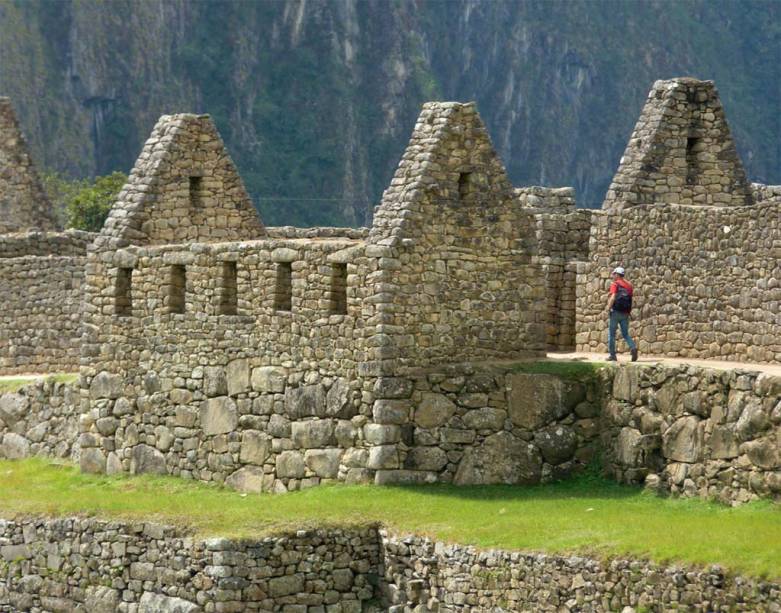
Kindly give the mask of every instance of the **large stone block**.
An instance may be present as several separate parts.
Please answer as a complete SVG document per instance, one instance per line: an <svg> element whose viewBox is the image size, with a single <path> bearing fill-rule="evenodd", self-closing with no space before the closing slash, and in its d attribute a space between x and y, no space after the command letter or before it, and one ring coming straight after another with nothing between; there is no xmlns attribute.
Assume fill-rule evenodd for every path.
<svg viewBox="0 0 781 613"><path fill-rule="evenodd" d="M553 465L557 465L570 460L573 456L577 447L577 438L572 429L564 425L551 426L539 432L535 435L534 442L539 448L545 461Z"/></svg>
<svg viewBox="0 0 781 613"><path fill-rule="evenodd" d="M155 474L167 474L165 457L161 452L154 448L145 444L139 444L134 447L131 454L130 472L134 474L150 473Z"/></svg>
<svg viewBox="0 0 781 613"><path fill-rule="evenodd" d="M30 441L26 438L16 433L8 432L2 438L2 442L0 445L0 457L8 459L21 459L30 456Z"/></svg>
<svg viewBox="0 0 781 613"><path fill-rule="evenodd" d="M497 431L503 429L505 420L507 416L507 412L503 410L490 407L486 407L480 409L472 410L466 413L463 418L464 423L467 428L478 430L488 430Z"/></svg>
<svg viewBox="0 0 781 613"><path fill-rule="evenodd" d="M208 397L213 397L226 395L228 392L226 372L222 367L216 366L206 367L204 371L204 394Z"/></svg>
<svg viewBox="0 0 781 613"><path fill-rule="evenodd" d="M223 396L208 399L202 402L200 412L200 419L201 427L205 435L213 435L225 433L235 430L238 424L238 416L236 404L230 397Z"/></svg>
<svg viewBox="0 0 781 613"><path fill-rule="evenodd" d="M279 454L276 459L276 473L278 478L295 478L299 479L304 477L305 473L305 465L303 455L298 451L287 450Z"/></svg>
<svg viewBox="0 0 781 613"><path fill-rule="evenodd" d="M100 448L82 448L80 455L80 468L82 472L89 473L106 473L106 455Z"/></svg>
<svg viewBox="0 0 781 613"><path fill-rule="evenodd" d="M250 391L250 371L247 359L235 359L228 363L226 370L226 375L227 391L228 395L233 396Z"/></svg>
<svg viewBox="0 0 781 613"><path fill-rule="evenodd" d="M414 447L408 451L407 455L404 462L404 468L414 470L433 471L438 472L445 468L448 462L447 455L445 451L437 447Z"/></svg>
<svg viewBox="0 0 781 613"><path fill-rule="evenodd" d="M116 613L119 609L119 605L121 601L121 595L119 591L105 586L93 586L87 588L86 593L85 606L87 611L91 613Z"/></svg>
<svg viewBox="0 0 781 613"><path fill-rule="evenodd" d="M265 475L262 467L256 466L249 466L240 469L230 475L225 481L226 485L242 492L253 493L259 493L266 489L267 476Z"/></svg>
<svg viewBox="0 0 781 613"><path fill-rule="evenodd" d="M196 604L180 598L163 595L151 592L144 592L141 597L139 603L138 613L202 613L203 609Z"/></svg>
<svg viewBox="0 0 781 613"><path fill-rule="evenodd" d="M401 425L409 422L411 405L410 400L393 400L381 399L374 401L373 408L373 418L376 423Z"/></svg>
<svg viewBox="0 0 781 613"><path fill-rule="evenodd" d="M458 485L483 484L527 484L538 483L541 476L542 458L536 447L516 437L508 432L500 432L486 438L482 447L467 447L453 481Z"/></svg>
<svg viewBox="0 0 781 613"><path fill-rule="evenodd" d="M677 419L663 435L663 453L665 457L676 462L685 462L690 463L698 461L701 457L702 441L702 433L699 419L693 416L687 416Z"/></svg>
<svg viewBox="0 0 781 613"><path fill-rule="evenodd" d="M335 444L334 433L334 425L332 420L313 420L304 422L292 422L292 438L295 445L300 448L305 449L328 447Z"/></svg>
<svg viewBox="0 0 781 613"><path fill-rule="evenodd" d="M349 419L357 413L357 408L352 404L351 391L348 381L343 378L337 378L328 391L326 398L326 415L328 416Z"/></svg>
<svg viewBox="0 0 781 613"><path fill-rule="evenodd" d="M728 425L726 426L714 426L708 441L711 451L709 456L713 459L730 459L739 456L739 445L734 425Z"/></svg>
<svg viewBox="0 0 781 613"><path fill-rule="evenodd" d="M374 386L374 391L375 397L385 399L402 399L411 397L414 385L412 381L408 379L395 377L383 377L377 379Z"/></svg>
<svg viewBox="0 0 781 613"><path fill-rule="evenodd" d="M316 384L311 385L306 385L293 388L289 387L285 391L285 403L286 415L293 419L316 416L321 417L325 416L326 396L322 385Z"/></svg>
<svg viewBox="0 0 781 613"><path fill-rule="evenodd" d="M384 445L372 447L369 452L369 457L367 463L367 468L375 470L380 469L392 469L399 468L399 459L397 449L395 445Z"/></svg>
<svg viewBox="0 0 781 613"><path fill-rule="evenodd" d="M508 412L511 420L515 425L528 430L536 430L571 413L578 404L583 400L584 392L581 383L566 381L552 375L538 374L516 373L508 376Z"/></svg>
<svg viewBox="0 0 781 613"><path fill-rule="evenodd" d="M91 399L116 399L122 394L122 379L120 375L114 374L105 371L101 371L92 379L89 390Z"/></svg>
<svg viewBox="0 0 781 613"><path fill-rule="evenodd" d="M259 465L263 465L268 457L271 450L272 439L265 433L255 430L247 430L242 433L240 456L240 462L245 463Z"/></svg>
<svg viewBox="0 0 781 613"><path fill-rule="evenodd" d="M339 467L341 458L344 451L340 449L316 449L316 450L306 450L304 457L307 467L319 477L334 479L338 476Z"/></svg>
<svg viewBox="0 0 781 613"><path fill-rule="evenodd" d="M417 425L422 428L435 428L446 424L455 413L457 405L443 394L428 392L424 392L420 401L414 411L414 420Z"/></svg>
<svg viewBox="0 0 781 613"><path fill-rule="evenodd" d="M12 426L24 417L28 410L29 402L27 396L15 393L7 393L0 396L0 420L9 427Z"/></svg>
<svg viewBox="0 0 781 613"><path fill-rule="evenodd" d="M287 380L287 375L285 369L279 367L269 366L253 368L251 378L251 385L253 390L262 393L283 393L285 389Z"/></svg>

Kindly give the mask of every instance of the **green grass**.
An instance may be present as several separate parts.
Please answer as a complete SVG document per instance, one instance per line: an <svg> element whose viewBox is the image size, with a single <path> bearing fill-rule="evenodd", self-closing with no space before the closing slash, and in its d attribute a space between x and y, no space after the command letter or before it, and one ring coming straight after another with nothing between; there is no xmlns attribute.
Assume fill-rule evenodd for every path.
<svg viewBox="0 0 781 613"><path fill-rule="evenodd" d="M699 500L663 499L644 493L638 488L622 486L589 475L558 484L529 487L491 486L472 487L434 486L399 487L341 486L322 487L284 495L243 495L230 490L168 477L115 477L82 475L73 466L55 466L39 459L0 462L0 517L19 513L53 515L85 514L114 518L154 520L192 528L198 535L255 536L310 526L363 524L377 521L397 532L423 534L443 541L514 550L577 553L600 556L630 555L649 558L659 562L672 561L699 564L718 563L735 572L781 579L781 508L769 502L752 503L735 509Z"/></svg>
<svg viewBox="0 0 781 613"><path fill-rule="evenodd" d="M0 394L10 392L16 392L26 385L33 383L38 380L43 379L52 380L59 383L71 383L77 381L79 376L78 373L57 373L59 374L16 377L10 378L0 378Z"/></svg>
<svg viewBox="0 0 781 613"><path fill-rule="evenodd" d="M567 379L589 380L595 377L599 371L607 366L607 362L602 362L551 360L545 360L543 361L521 362L512 365L512 372L535 374L547 374L556 376Z"/></svg>

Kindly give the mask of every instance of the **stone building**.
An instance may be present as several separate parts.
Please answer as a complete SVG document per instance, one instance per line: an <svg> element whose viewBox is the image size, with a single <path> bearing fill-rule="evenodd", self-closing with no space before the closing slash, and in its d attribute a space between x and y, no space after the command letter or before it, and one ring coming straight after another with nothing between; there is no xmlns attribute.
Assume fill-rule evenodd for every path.
<svg viewBox="0 0 781 613"><path fill-rule="evenodd" d="M80 347L80 404L72 413L81 430L77 446L62 449L90 472L157 472L228 484L245 490L287 491L330 481L375 482L529 483L560 477L587 464L601 445L650 440L632 420L610 423L599 416L610 381L583 383L518 372L512 362L559 349L605 350L607 278L614 265L625 265L637 287L633 329L643 353L781 363L781 227L781 188L747 184L712 83L678 79L655 84L601 212L577 210L571 188L512 187L473 104L426 103L398 168L368 228L266 228L260 220L212 122L207 116L164 115L155 127L103 229L86 252L87 235L8 235L0 240L0 282L24 288L3 324L2 371L66 368ZM616 476L632 480L652 469L641 454L616 456ZM69 288L28 275L37 265L61 272ZM26 430L38 426L10 411L19 425L14 449L25 449ZM772 387L763 383L756 396L768 414L776 410ZM26 319L25 301L56 315L53 321ZM10 330L21 321L24 332L18 338L31 355L15 350ZM28 448L57 448L56 436L48 434ZM654 411L654 398L621 394L622 401L647 402ZM729 492L744 492L746 483L736 481ZM46 357L62 342L62 355Z"/></svg>

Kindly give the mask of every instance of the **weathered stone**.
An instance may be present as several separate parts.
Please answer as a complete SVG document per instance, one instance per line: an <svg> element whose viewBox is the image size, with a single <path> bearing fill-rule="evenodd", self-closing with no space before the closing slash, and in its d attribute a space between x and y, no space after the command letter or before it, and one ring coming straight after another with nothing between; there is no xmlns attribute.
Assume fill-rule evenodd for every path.
<svg viewBox="0 0 781 613"><path fill-rule="evenodd" d="M773 469L779 467L779 457L777 441L775 439L765 438L766 439L753 440L743 444L741 447L741 451L747 454L748 458L754 465L764 469Z"/></svg>
<svg viewBox="0 0 781 613"><path fill-rule="evenodd" d="M235 430L238 424L238 416L236 404L229 396L222 396L208 399L202 402L200 412L200 421L203 432L206 436L226 433Z"/></svg>
<svg viewBox="0 0 781 613"><path fill-rule="evenodd" d="M208 397L225 396L228 392L227 379L225 369L221 367L207 367L204 371L204 392Z"/></svg>
<svg viewBox="0 0 781 613"><path fill-rule="evenodd" d="M265 475L262 467L256 466L248 466L240 469L231 474L225 481L227 486L242 492L253 493L261 493L264 489Z"/></svg>
<svg viewBox="0 0 781 613"><path fill-rule="evenodd" d="M269 587L269 594L275 598L299 593L304 591L304 579L302 575L297 574L271 578L268 583Z"/></svg>
<svg viewBox="0 0 781 613"><path fill-rule="evenodd" d="M298 419L306 417L325 417L325 401L326 397L322 385L315 384L296 387L288 387L285 391L285 403L286 415L293 419Z"/></svg>
<svg viewBox="0 0 781 613"><path fill-rule="evenodd" d="M103 451L97 448L82 448L80 455L80 468L82 472L89 473L104 473L106 470L106 456Z"/></svg>
<svg viewBox="0 0 781 613"><path fill-rule="evenodd" d="M248 392L250 389L250 371L247 359L235 359L228 363L226 373L227 392L231 397L239 394Z"/></svg>
<svg viewBox="0 0 781 613"><path fill-rule="evenodd" d="M0 457L8 459L21 459L30 456L30 441L26 438L18 434L12 432L8 432L2 436L2 442L0 445Z"/></svg>
<svg viewBox="0 0 781 613"><path fill-rule="evenodd" d="M114 403L112 411L113 415L117 417L120 417L134 413L134 404L128 399L124 397L119 397Z"/></svg>
<svg viewBox="0 0 781 613"><path fill-rule="evenodd" d="M307 467L319 477L335 479L337 477L341 458L344 452L340 449L310 449L305 452L304 459Z"/></svg>
<svg viewBox="0 0 781 613"><path fill-rule="evenodd" d="M752 439L766 430L770 425L769 416L759 403L749 403L743 410L737 422L736 432L740 440L744 441Z"/></svg>
<svg viewBox="0 0 781 613"><path fill-rule="evenodd" d="M710 457L717 459L730 459L738 456L739 450L739 446L734 426L715 426L708 441L711 450Z"/></svg>
<svg viewBox="0 0 781 613"><path fill-rule="evenodd" d="M98 431L101 435L106 436L113 436L116 430L119 425L119 420L113 417L105 417L97 420L95 425Z"/></svg>
<svg viewBox="0 0 781 613"><path fill-rule="evenodd" d="M335 444L333 421L328 419L321 419L302 422L292 422L292 438L295 445L300 448L305 449L328 447Z"/></svg>
<svg viewBox="0 0 781 613"><path fill-rule="evenodd" d="M395 445L373 446L369 452L369 456L366 467L370 469L393 469L399 467L399 459L397 449Z"/></svg>
<svg viewBox="0 0 781 613"><path fill-rule="evenodd" d="M163 595L151 592L144 592L141 597L139 603L138 613L200 613L204 610L196 604L180 598Z"/></svg>
<svg viewBox="0 0 781 613"><path fill-rule="evenodd" d="M548 375L517 373L508 376L509 389L508 394L508 410L510 418L515 425L528 430L535 430L568 414L570 410L564 401L566 396L564 383L557 377Z"/></svg>
<svg viewBox="0 0 781 613"><path fill-rule="evenodd" d="M687 416L676 420L668 430L663 433L663 456L677 462L695 462L700 459L702 445L700 423L699 419L693 416Z"/></svg>
<svg viewBox="0 0 781 613"><path fill-rule="evenodd" d="M381 399L374 401L373 408L373 418L376 423L383 424L392 424L399 425L407 423L409 420L411 405L410 401L406 400L393 400Z"/></svg>
<svg viewBox="0 0 781 613"><path fill-rule="evenodd" d="M407 455L404 462L404 468L415 470L433 471L437 472L445 468L448 462L446 452L438 447L414 447L408 451Z"/></svg>
<svg viewBox="0 0 781 613"><path fill-rule="evenodd" d="M352 417L358 412L352 402L349 382L343 378L337 378L328 391L326 398L326 408L325 415L344 419L348 419Z"/></svg>
<svg viewBox="0 0 781 613"><path fill-rule="evenodd" d="M271 449L271 438L265 433L255 430L247 430L242 433L240 457L240 462L258 465L263 465L268 457Z"/></svg>
<svg viewBox="0 0 781 613"><path fill-rule="evenodd" d="M444 395L430 392L424 392L421 400L414 411L414 420L417 425L423 428L435 428L446 424L449 419L453 416L456 410L456 405L448 398Z"/></svg>
<svg viewBox="0 0 781 613"><path fill-rule="evenodd" d="M167 452L171 447L175 439L174 435L168 427L161 425L159 425L154 428L156 443L156 447L163 452Z"/></svg>
<svg viewBox="0 0 781 613"><path fill-rule="evenodd" d="M363 427L364 439L371 445L384 445L398 442L401 437L401 430L399 426L393 425L369 424Z"/></svg>
<svg viewBox="0 0 781 613"><path fill-rule="evenodd" d="M29 407L29 401L26 395L15 393L8 393L0 395L0 421L11 427L24 417Z"/></svg>
<svg viewBox="0 0 781 613"><path fill-rule="evenodd" d="M287 375L285 370L278 367L266 366L252 369L251 382L252 390L262 393L284 393L287 380Z"/></svg>
<svg viewBox="0 0 781 613"><path fill-rule="evenodd" d="M412 381L408 379L395 377L383 377L377 379L374 386L374 393L377 398L386 399L404 399L410 397L414 386Z"/></svg>
<svg viewBox="0 0 781 613"><path fill-rule="evenodd" d="M132 449L130 469L132 474L152 473L155 474L166 474L167 472L165 456L158 450L145 444L139 444Z"/></svg>
<svg viewBox="0 0 781 613"><path fill-rule="evenodd" d="M276 473L279 478L303 478L305 474L305 465L303 456L301 452L289 450L281 452L276 458Z"/></svg>
<svg viewBox="0 0 781 613"><path fill-rule="evenodd" d="M508 432L500 432L486 438L482 447L467 447L453 481L458 485L479 484L507 484L536 483L540 480L542 465L542 458L536 448Z"/></svg>
<svg viewBox="0 0 781 613"><path fill-rule="evenodd" d="M635 368L619 367L616 372L613 382L613 395L616 399L629 402L634 401L639 387L638 376L638 370Z"/></svg>
<svg viewBox="0 0 781 613"><path fill-rule="evenodd" d="M92 586L87 588L86 592L85 607L91 613L117 613L121 600L121 596L118 590L103 586Z"/></svg>
<svg viewBox="0 0 781 613"><path fill-rule="evenodd" d="M503 410L489 407L470 411L463 416L463 420L466 427L478 430L491 430L495 431L503 429L505 420L507 416L507 412Z"/></svg>
<svg viewBox="0 0 781 613"><path fill-rule="evenodd" d="M556 465L560 464L569 460L573 457L577 446L577 438L571 428L563 425L559 425L547 428L539 432L535 435L534 442L539 448L545 461L551 464Z"/></svg>
<svg viewBox="0 0 781 613"><path fill-rule="evenodd" d="M91 399L116 399L122 394L122 379L120 375L114 374L104 371L93 377L89 390Z"/></svg>
<svg viewBox="0 0 781 613"><path fill-rule="evenodd" d="M642 434L635 428L623 427L616 438L615 449L615 456L617 461L624 466L633 467L642 465L642 448L641 444L642 438Z"/></svg>

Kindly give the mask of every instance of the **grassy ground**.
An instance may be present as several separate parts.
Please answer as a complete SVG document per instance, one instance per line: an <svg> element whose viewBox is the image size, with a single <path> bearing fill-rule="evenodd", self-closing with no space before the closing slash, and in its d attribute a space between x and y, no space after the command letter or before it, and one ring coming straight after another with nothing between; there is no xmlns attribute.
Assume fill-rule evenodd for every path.
<svg viewBox="0 0 781 613"><path fill-rule="evenodd" d="M166 477L114 477L82 475L72 466L56 466L36 459L14 462L0 460L0 517L21 513L56 515L83 513L105 517L153 520L192 527L199 535L251 536L310 526L380 522L397 532L414 532L446 541L489 547L533 551L581 553L600 556L627 555L647 557L657 561L677 561L700 564L717 563L735 572L781 579L781 507L768 502L754 503L734 509L698 500L663 499L643 493L637 488L620 486L589 475L554 485L527 487L493 486L455 488L450 486L406 487L344 486L322 487L285 495L244 495L217 487Z"/></svg>
<svg viewBox="0 0 781 613"><path fill-rule="evenodd" d="M16 392L24 386L43 378L51 379L57 382L68 383L76 381L79 377L78 373L58 373L60 374L11 377L0 377L0 394L10 392Z"/></svg>

